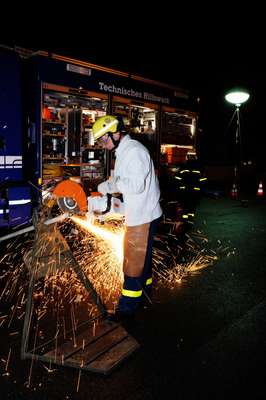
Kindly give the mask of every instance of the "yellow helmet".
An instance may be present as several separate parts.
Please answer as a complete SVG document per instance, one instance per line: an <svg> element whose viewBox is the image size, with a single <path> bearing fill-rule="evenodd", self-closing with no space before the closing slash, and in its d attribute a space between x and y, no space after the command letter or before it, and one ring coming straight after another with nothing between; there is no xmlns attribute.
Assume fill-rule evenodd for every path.
<svg viewBox="0 0 266 400"><path fill-rule="evenodd" d="M107 133L115 133L120 130L119 129L119 120L115 117L111 115L106 115L102 117L96 120L97 121L93 124L92 128L94 139L95 140L99 139L101 137Z"/></svg>

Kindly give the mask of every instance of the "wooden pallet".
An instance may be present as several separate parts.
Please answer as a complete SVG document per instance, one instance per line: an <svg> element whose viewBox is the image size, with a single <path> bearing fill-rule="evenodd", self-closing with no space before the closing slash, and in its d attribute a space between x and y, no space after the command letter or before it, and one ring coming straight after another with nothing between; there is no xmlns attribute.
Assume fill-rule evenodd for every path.
<svg viewBox="0 0 266 400"><path fill-rule="evenodd" d="M29 286L23 329L21 349L21 355L22 359L32 359L58 365L76 368L104 374L108 374L126 358L139 348L139 343L119 324L106 320L106 311L93 287L75 259L67 243L61 233L54 227L50 227L51 232L52 245L41 246L44 241L40 234L36 238L31 255L24 261L32 275ZM76 272L77 276L84 287L91 296L91 300L96 305L99 315L93 320L81 324L82 326L76 327L75 338L70 334L67 340L56 336L39 346L30 349L30 343L29 338L32 328L35 329L32 323L33 314L33 296L35 283L47 273L49 265L49 273L61 268L65 269L70 267ZM53 268L51 268L51 261L53 261Z"/></svg>
<svg viewBox="0 0 266 400"><path fill-rule="evenodd" d="M91 326L75 338L75 345L72 340L65 342L59 346L56 346L56 343L50 343L50 350L43 354L38 354L38 349L30 351L24 354L24 358L30 358L34 357L34 359L52 364L86 370L107 375L125 359L136 350L140 347L139 343L119 324L114 323L104 319L102 322L95 326Z"/></svg>

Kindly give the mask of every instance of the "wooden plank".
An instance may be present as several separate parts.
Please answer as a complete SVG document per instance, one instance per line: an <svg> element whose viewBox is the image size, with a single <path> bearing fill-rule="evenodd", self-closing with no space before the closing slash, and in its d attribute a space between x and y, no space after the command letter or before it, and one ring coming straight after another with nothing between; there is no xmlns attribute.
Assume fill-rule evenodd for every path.
<svg viewBox="0 0 266 400"><path fill-rule="evenodd" d="M48 352L42 355L49 358L50 358L52 362L63 358L65 360L69 357L96 341L104 335L118 327L118 325L114 323L107 321L102 321L99 325L95 324L85 331L76 337L76 345L74 345L73 341L68 341Z"/></svg>
<svg viewBox="0 0 266 400"><path fill-rule="evenodd" d="M102 355L100 356L88 365L85 366L85 369L105 374L109 373L116 367L126 358L140 347L139 343L132 337L128 335L124 340L113 347Z"/></svg>
<svg viewBox="0 0 266 400"><path fill-rule="evenodd" d="M139 343L132 337L128 335L126 331L121 327L119 330L121 336L116 335L116 339L121 341L114 343L113 338L109 337L107 346L106 340L102 345L101 352L98 346L98 348L94 350L94 358L85 364L84 360L85 356L84 355L85 351L79 350L79 351L74 358L69 357L66 361L64 357L56 359L45 356L47 355L42 356L26 353L26 358L30 358L34 357L37 360L58 365L72 368L81 369L96 373L100 373L106 375L110 373L114 369L122 362L140 347ZM86 349L91 351L94 345L92 344ZM115 333L119 329L115 329ZM107 349L104 349L106 345ZM106 335L110 336L110 334Z"/></svg>
<svg viewBox="0 0 266 400"><path fill-rule="evenodd" d="M107 351L112 347L126 338L128 334L122 326L118 326L118 327L107 334L101 337L96 341L90 345L86 346L83 351L81 350L65 360L66 363L76 364L80 366L86 365L88 364Z"/></svg>

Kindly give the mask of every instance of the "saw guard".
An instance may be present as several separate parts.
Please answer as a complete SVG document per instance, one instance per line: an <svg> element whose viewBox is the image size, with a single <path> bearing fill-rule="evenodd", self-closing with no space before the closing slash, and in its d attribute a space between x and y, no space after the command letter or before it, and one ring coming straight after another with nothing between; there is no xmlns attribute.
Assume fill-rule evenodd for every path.
<svg viewBox="0 0 266 400"><path fill-rule="evenodd" d="M87 198L85 193L81 185L73 181L69 180L65 180L61 182L54 188L53 193L53 195L58 198L71 198L75 200L78 205L80 213L81 212L87 212Z"/></svg>

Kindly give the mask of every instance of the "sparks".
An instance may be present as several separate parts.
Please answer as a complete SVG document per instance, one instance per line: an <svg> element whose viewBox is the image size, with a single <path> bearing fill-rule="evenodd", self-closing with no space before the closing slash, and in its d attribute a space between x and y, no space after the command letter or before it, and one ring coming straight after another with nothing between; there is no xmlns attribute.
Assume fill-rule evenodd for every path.
<svg viewBox="0 0 266 400"><path fill-rule="evenodd" d="M85 220L78 217L72 216L71 218L73 221L84 229L90 232L106 242L110 248L112 248L116 255L119 263L123 263L123 248L124 234L124 230L118 231L114 233L106 228L103 228L99 226L95 225L90 222Z"/></svg>

